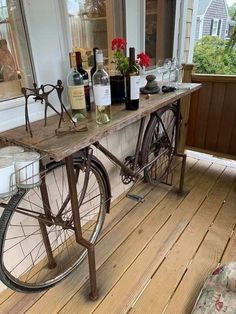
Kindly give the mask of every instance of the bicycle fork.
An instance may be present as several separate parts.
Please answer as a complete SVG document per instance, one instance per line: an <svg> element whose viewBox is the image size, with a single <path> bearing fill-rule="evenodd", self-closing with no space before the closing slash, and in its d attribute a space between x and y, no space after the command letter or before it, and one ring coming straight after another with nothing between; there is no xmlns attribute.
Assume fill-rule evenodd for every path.
<svg viewBox="0 0 236 314"><path fill-rule="evenodd" d="M72 156L70 156L65 158L66 167L68 180L69 191L71 199L72 214L74 223L74 227L76 242L84 247L88 250L89 271L90 281L90 290L91 288L90 297L92 300L96 300L98 297L97 291L96 276L95 253L95 244L92 243L83 238L80 218L79 207L79 202L77 197L77 193L75 176L74 171L73 160ZM92 154L87 151L86 162L85 182L80 198L81 198L86 191L89 178L91 160Z"/></svg>

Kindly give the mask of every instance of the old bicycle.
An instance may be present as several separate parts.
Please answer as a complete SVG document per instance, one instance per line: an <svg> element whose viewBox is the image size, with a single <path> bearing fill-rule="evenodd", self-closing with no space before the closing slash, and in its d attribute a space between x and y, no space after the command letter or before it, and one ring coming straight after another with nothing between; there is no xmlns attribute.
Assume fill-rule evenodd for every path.
<svg viewBox="0 0 236 314"><path fill-rule="evenodd" d="M45 129L40 122L34 122L32 129L35 137L30 138L22 127L2 133L0 138L5 142L21 145L28 149L40 152L41 157L40 184L29 189L19 188L17 193L11 197L8 202L2 201L0 205L4 210L0 220L0 278L4 284L15 290L25 292L37 292L51 287L62 280L74 270L82 261L88 253L91 289L91 299L97 299L95 257L94 246L102 227L107 212L109 212L111 197L109 178L104 166L93 154L93 147L97 148L121 168L121 178L124 183L129 183L143 176L145 180L155 185L166 178L171 170L171 166L174 155L178 155L177 145L180 121L179 106L181 98L192 93L199 88L200 84L183 84L182 88L174 93L154 97L142 101L139 111L133 112L127 112L120 106L115 107L112 124L97 127L91 118L88 122L88 132L62 135L58 136L52 135L53 125L56 121L55 117L50 118L51 124ZM127 157L125 161L121 161L98 142L101 138L118 130L133 122L139 120L140 124L135 154ZM179 190L183 189L184 171L186 156L181 154L183 158ZM128 195L138 201L142 200L138 195ZM148 118L147 127L145 122Z"/></svg>

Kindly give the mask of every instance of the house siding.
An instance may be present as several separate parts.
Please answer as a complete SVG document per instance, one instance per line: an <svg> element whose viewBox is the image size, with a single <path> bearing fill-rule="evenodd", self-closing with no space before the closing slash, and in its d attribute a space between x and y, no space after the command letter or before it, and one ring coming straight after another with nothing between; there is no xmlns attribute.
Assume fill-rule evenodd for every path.
<svg viewBox="0 0 236 314"><path fill-rule="evenodd" d="M213 0L206 13L204 18L203 31L203 36L211 35L211 22L213 18L223 19L222 20L222 22L221 31L218 37L225 38L226 27L227 25L227 20L228 16L227 11L225 5L225 1L223 0Z"/></svg>
<svg viewBox="0 0 236 314"><path fill-rule="evenodd" d="M199 38L200 32L200 17L199 16L197 17L196 26L195 36L195 40L196 42Z"/></svg>

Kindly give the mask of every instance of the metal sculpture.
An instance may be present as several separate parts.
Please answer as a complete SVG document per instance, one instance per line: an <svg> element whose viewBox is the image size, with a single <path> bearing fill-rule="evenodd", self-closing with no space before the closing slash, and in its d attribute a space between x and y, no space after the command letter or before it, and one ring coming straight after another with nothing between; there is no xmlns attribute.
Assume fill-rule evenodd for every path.
<svg viewBox="0 0 236 314"><path fill-rule="evenodd" d="M64 104L63 105L62 97L62 93L64 89L63 85L61 80L57 80L57 85L48 84L42 85L38 88L36 83L33 83L33 88L24 88L24 86L21 90L25 98L25 117L26 131L29 132L31 137L33 136L30 124L29 114L28 107L28 98L33 97L35 101L41 101L42 105L44 103L45 107L44 112L44 125L46 128L47 124L47 111L49 106L60 118L59 119L58 129L60 129L63 119L64 113L66 113L69 119L69 120L73 125L73 127L76 127L76 125ZM61 108L60 113L49 101L49 95L56 90L60 104Z"/></svg>

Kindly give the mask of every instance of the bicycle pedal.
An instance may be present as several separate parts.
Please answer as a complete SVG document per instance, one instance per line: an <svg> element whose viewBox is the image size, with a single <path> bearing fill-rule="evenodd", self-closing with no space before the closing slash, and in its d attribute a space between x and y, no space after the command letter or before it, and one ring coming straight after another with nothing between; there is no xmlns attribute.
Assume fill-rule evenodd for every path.
<svg viewBox="0 0 236 314"><path fill-rule="evenodd" d="M142 202L143 204L144 200L144 197L138 195L132 194L127 194L126 196L132 200L133 200L137 202Z"/></svg>

